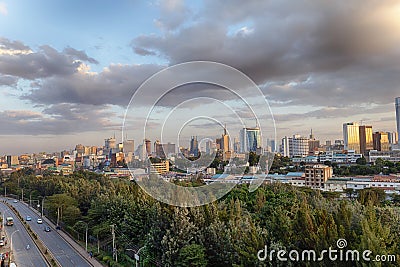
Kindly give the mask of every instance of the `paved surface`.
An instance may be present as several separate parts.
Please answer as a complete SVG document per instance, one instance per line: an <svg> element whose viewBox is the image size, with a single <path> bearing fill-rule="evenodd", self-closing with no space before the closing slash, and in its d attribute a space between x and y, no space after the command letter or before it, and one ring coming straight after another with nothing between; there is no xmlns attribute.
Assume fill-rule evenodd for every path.
<svg viewBox="0 0 400 267"><path fill-rule="evenodd" d="M76 267L99 266L103 266L94 259L95 258L90 259L87 253L83 250L84 254L81 255L78 251L74 248L60 235L61 231L55 230L54 225L44 218L43 224L38 224L37 219L41 216L31 209L25 204L21 202L13 203L13 200L8 200L8 203L15 207L24 219L28 215L32 217L32 221L29 224L31 228L38 236L60 264L64 267ZM45 226L50 226L52 232L45 232L44 230ZM83 249L78 245L78 249Z"/></svg>
<svg viewBox="0 0 400 267"><path fill-rule="evenodd" d="M14 260L18 267L24 267L33 266L35 267L48 266L46 262L43 258L41 254L19 219L4 203L0 203L0 210L3 215L4 212L5 218L9 216L13 217L14 221L14 226L4 226L4 230L6 231L7 246L10 246L10 241L11 235L14 231L19 230L13 234L12 238L13 256ZM27 248L28 243L30 248L28 250Z"/></svg>

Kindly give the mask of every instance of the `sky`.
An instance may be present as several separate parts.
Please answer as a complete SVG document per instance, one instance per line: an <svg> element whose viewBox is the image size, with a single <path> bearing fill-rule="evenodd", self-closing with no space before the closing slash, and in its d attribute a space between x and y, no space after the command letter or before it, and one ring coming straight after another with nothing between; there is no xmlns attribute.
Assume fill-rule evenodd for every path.
<svg viewBox="0 0 400 267"><path fill-rule="evenodd" d="M400 1L383 1L370 0L328 1L307 0L231 1L214 0L196 1L135 1L131 0L109 1L0 0L0 155L72 149L78 142L87 145L103 145L104 139L115 135L121 140L125 112L130 119L123 134L130 139L141 138L136 122L145 119L138 115L154 104L152 99L166 90L160 87L158 92L143 91L136 107L127 106L143 82L168 67L191 61L213 61L231 66L249 77L257 85L268 102L274 118L277 138L295 134L308 135L312 127L315 136L321 140L342 139L342 123L354 121L373 126L374 131L395 131L394 98L400 95ZM156 129L172 109L175 113L168 122L169 128L183 130L182 144L191 135L214 137L222 132L223 125L241 124L229 112L240 110L243 114L248 113L233 94L215 85L201 85L191 84L173 90L157 104L155 115L149 119L149 139L159 138L150 129ZM172 130L166 130L166 140L180 140ZM230 135L238 135L237 128L232 128ZM209 72L211 79L219 76L215 73ZM172 80L186 75L180 72ZM212 97L221 101L219 103L205 97ZM209 120L216 115L218 120ZM186 121L197 116L197 120Z"/></svg>

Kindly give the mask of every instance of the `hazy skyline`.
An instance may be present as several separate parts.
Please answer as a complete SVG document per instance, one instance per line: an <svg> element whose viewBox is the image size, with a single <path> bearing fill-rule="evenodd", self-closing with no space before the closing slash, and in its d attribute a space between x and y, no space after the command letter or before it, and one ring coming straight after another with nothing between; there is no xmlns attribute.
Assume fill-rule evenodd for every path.
<svg viewBox="0 0 400 267"><path fill-rule="evenodd" d="M158 71L173 64L196 60L206 60L224 63L240 70L256 82L269 102L276 122L278 142L282 136L298 133L307 136L312 128L315 136L321 140L342 139L342 123L355 121L374 126L373 130L392 131L396 130L394 99L400 95L400 3L396 1L318 1L314 0L286 1L230 1L228 6L225 1L120 1L116 4L108 1L58 1L0 0L0 155L27 152L54 151L72 148L78 143L89 145L102 145L105 138L115 135L120 138L123 115L130 98L142 82ZM195 96L199 91L222 96L218 88L201 88L194 86L187 89ZM177 91L172 102L167 99L161 105L167 106L185 99L182 92ZM198 135L206 133L204 127Z"/></svg>

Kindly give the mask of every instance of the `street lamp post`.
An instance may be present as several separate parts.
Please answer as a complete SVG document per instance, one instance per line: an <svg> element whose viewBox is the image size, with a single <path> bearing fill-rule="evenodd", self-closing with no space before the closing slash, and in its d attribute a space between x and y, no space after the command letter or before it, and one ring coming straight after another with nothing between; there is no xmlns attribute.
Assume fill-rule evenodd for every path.
<svg viewBox="0 0 400 267"><path fill-rule="evenodd" d="M87 223L83 221L77 221L83 223L86 225L85 236L85 247L87 253L88 251L87 247L88 245L88 223Z"/></svg>
<svg viewBox="0 0 400 267"><path fill-rule="evenodd" d="M43 217L43 216L44 212L43 214L44 210L44 202L45 196L43 196L42 202L41 213L41 217Z"/></svg>
<svg viewBox="0 0 400 267"><path fill-rule="evenodd" d="M139 256L140 251L146 246L142 246L144 247L139 248L137 252L135 253L136 267L139 267L140 259L140 254Z"/></svg>

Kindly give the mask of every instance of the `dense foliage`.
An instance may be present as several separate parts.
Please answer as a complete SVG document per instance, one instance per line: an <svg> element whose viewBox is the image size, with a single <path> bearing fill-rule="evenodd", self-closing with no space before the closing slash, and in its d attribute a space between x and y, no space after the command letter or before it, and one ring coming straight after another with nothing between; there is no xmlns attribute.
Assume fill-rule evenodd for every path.
<svg viewBox="0 0 400 267"><path fill-rule="evenodd" d="M25 201L30 198L41 200L45 196L45 208L49 215L56 220L58 211L64 228L72 232L83 232L87 222L90 236L98 239L104 252L95 255L112 265L119 266L111 260L110 254L106 257L107 246L111 241L111 225L115 224L119 262L120 266L133 266L132 253L141 247L141 266L311 266L340 266L371 265L364 262L330 262L327 258L319 262L280 262L275 259L260 262L257 258L257 252L267 246L269 251L282 249L299 251L311 249L321 251L330 247L336 248L336 241L341 238L348 240L346 249L371 250L374 254L389 254L400 255L400 211L398 198L393 198L392 202L386 200L379 190L362 190L357 196L350 191L351 198L339 199L336 195L322 194L318 191L305 188L296 188L282 184L264 185L254 192L250 193L247 185L239 185L221 200L205 206L190 208L178 208L159 203L145 193L132 181L121 179L111 179L88 172L77 172L70 176L51 176L37 177L23 170L13 174L3 182L2 187L7 187L7 192L20 196L24 188ZM395 263L388 263L387 266L398 266L400 259Z"/></svg>

